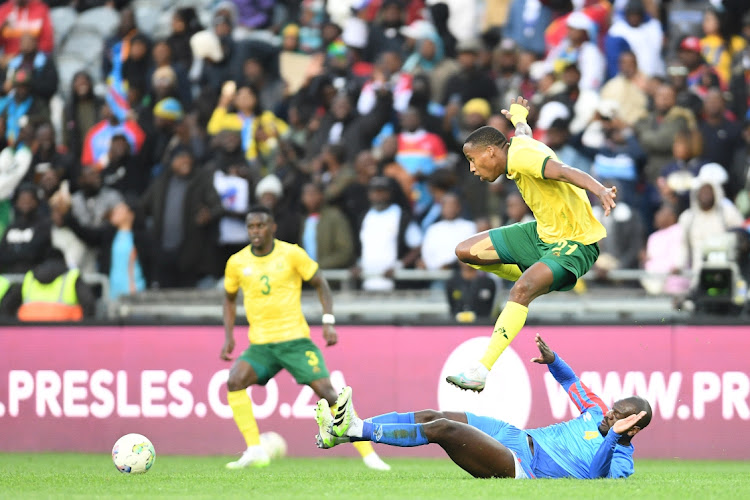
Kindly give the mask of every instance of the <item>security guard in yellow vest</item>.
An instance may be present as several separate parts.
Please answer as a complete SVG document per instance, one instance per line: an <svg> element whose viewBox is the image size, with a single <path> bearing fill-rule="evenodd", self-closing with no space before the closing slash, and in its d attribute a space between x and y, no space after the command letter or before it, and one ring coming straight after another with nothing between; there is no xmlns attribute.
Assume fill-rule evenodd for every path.
<svg viewBox="0 0 750 500"><path fill-rule="evenodd" d="M93 311L95 304L95 298L90 290L82 281L78 270L68 270L61 252L56 249L51 249L44 261L33 269L27 272L21 285L12 287L8 294L8 300L16 307L18 319L22 321L80 321L85 314L90 315Z"/></svg>

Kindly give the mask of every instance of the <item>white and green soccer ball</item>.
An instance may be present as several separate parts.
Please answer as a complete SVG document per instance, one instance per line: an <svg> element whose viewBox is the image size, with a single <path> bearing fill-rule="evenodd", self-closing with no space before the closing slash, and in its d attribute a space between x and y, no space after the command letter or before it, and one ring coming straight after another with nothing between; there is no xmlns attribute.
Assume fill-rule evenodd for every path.
<svg viewBox="0 0 750 500"><path fill-rule="evenodd" d="M279 434L273 431L262 433L260 436L261 445L270 459L278 459L286 456L287 450L287 444L284 438Z"/></svg>
<svg viewBox="0 0 750 500"><path fill-rule="evenodd" d="M155 460L155 450L153 445L149 439L140 434L131 433L123 436L117 440L112 450L112 457L114 464L120 472L128 474L139 474L147 472L153 465Z"/></svg>

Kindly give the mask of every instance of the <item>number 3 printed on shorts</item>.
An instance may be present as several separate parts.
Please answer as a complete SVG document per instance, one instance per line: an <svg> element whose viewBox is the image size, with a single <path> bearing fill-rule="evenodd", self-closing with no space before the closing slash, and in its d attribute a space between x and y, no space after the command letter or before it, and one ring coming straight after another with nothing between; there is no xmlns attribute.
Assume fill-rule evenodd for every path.
<svg viewBox="0 0 750 500"><path fill-rule="evenodd" d="M307 356L308 360L308 364L313 367L318 365L319 363L319 359L317 355L314 351L306 351L305 354Z"/></svg>
<svg viewBox="0 0 750 500"><path fill-rule="evenodd" d="M575 252L578 248L578 244L574 243L571 243L567 241L560 241L552 251L559 254L570 255ZM567 250L563 252L563 251L567 246Z"/></svg>
<svg viewBox="0 0 750 500"><path fill-rule="evenodd" d="M262 295L266 295L270 294L271 290L271 286L269 281L269 277L266 275L262 275L259 280L263 282L264 287L261 291Z"/></svg>

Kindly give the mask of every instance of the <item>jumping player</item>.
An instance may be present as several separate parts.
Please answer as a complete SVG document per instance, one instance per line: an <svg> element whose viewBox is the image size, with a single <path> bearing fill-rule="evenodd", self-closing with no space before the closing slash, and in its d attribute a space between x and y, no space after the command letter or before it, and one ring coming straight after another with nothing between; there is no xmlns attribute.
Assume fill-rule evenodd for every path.
<svg viewBox="0 0 750 500"><path fill-rule="evenodd" d="M488 126L477 129L464 141L463 152L470 164L470 171L484 181L493 182L502 174L515 181L523 198L532 211L536 220L493 229L475 235L457 245L456 254L462 262L515 282L505 306L496 322L490 344L481 360L459 374L446 377L448 382L461 388L481 392L484 388L487 374L503 351L520 331L526 320L529 304L536 298L551 291L565 291L573 288L577 280L589 270L599 256L598 241L606 236L606 230L593 214L586 190L598 197L606 215L615 207L616 187L607 188L585 172L561 163L549 147L533 139L531 129L526 123L529 107L526 98L512 99L510 109L501 111L515 126L515 136L509 141L500 131Z"/></svg>
<svg viewBox="0 0 750 500"><path fill-rule="evenodd" d="M225 272L225 298L223 306L225 341L220 354L221 359L229 361L235 346L234 335L237 291L242 288L251 344L232 365L227 383L228 399L235 421L247 444L247 449L239 459L226 465L231 469L269 465L270 459L260 445L258 426L253 415L252 402L246 390L250 385L264 385L282 369L287 370L298 383L310 386L317 395L335 405L336 397L321 351L310 339L309 327L302 313L300 298L302 281L306 281L316 288L323 310L323 335L329 347L337 343L331 292L328 283L318 270L318 265L301 247L274 239L276 225L270 210L264 207L252 207L246 217L246 222L250 244L228 259ZM370 443L354 443L369 468L384 470L391 469L374 451Z"/></svg>
<svg viewBox="0 0 750 500"><path fill-rule="evenodd" d="M316 440L320 448L328 448L348 441L369 441L401 447L421 446L431 443L439 444L456 464L473 476L479 478L499 477L523 479L530 478L573 478L584 479L629 477L634 471L632 438L650 423L653 411L645 399L635 396L616 401L611 410L581 382L569 366L547 346L537 333L536 342L541 355L531 361L547 365L550 372L566 391L581 413L576 419L540 428L524 430L502 421L469 413L428 410L410 413L389 413L362 421L354 413L351 388L345 388L339 396L337 419L332 417L325 399L319 401L316 414L319 430Z"/></svg>

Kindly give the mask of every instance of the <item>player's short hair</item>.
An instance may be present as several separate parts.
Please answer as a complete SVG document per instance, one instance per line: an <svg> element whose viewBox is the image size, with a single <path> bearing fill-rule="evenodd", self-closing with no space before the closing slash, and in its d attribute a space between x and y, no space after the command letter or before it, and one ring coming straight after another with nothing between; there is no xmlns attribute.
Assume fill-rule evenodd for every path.
<svg viewBox="0 0 750 500"><path fill-rule="evenodd" d="M636 414L645 411L645 415L634 424L643 430L651 421L653 414L650 403L646 399L639 396L633 396L625 399L625 401L632 406L633 412Z"/></svg>
<svg viewBox="0 0 750 500"><path fill-rule="evenodd" d="M272 221L274 218L273 213L268 207L261 205L255 205L249 208L245 221L246 225L252 215L262 214L266 214Z"/></svg>
<svg viewBox="0 0 750 500"><path fill-rule="evenodd" d="M507 143L507 139L503 133L491 126L483 126L471 133L464 142L465 145L470 144L474 146L484 147L492 145L502 147Z"/></svg>

